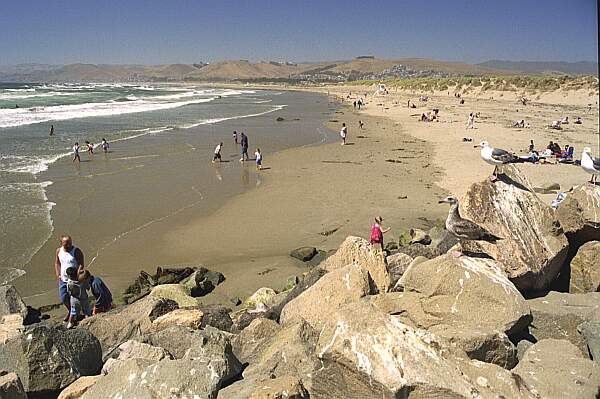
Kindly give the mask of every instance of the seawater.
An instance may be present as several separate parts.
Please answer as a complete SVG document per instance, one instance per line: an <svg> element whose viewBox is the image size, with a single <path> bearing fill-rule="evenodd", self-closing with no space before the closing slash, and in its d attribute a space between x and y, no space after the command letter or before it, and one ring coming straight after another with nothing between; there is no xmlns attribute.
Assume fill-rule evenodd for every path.
<svg viewBox="0 0 600 399"><path fill-rule="evenodd" d="M184 86L172 86L152 84L0 84L0 285L24 275L23 267L54 233L51 211L55 205L46 197L46 190L53 182L39 177L54 163L61 159L71 157L70 150L76 141L83 146L86 139L97 147L103 137L115 146L122 141L160 134L169 134L203 125L267 114L287 106L278 100L278 92L247 90L219 89L188 85ZM54 125L54 135L49 135L51 125Z"/></svg>

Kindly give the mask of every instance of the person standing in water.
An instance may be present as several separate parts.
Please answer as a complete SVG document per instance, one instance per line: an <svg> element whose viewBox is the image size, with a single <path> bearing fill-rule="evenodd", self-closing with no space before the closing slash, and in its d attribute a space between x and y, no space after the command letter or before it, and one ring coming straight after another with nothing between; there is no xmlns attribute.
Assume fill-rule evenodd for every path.
<svg viewBox="0 0 600 399"><path fill-rule="evenodd" d="M255 154L256 166L257 170L261 170L262 168L262 156L260 148L257 148Z"/></svg>
<svg viewBox="0 0 600 399"><path fill-rule="evenodd" d="M82 271L84 267L84 256L82 251L73 245L72 238L68 235L62 235L60 242L60 246L56 251L54 269L55 267L55 274L58 281L59 297L62 304L67 308L68 312L66 320L67 320L70 314L71 305L70 300L70 296L67 289L67 284L69 280L69 276L67 274L67 269L72 268L78 271Z"/></svg>
<svg viewBox="0 0 600 399"><path fill-rule="evenodd" d="M72 148L73 154L73 158L72 162L75 162L76 160L79 162L81 161L79 153L80 149L78 142L76 142Z"/></svg>
<svg viewBox="0 0 600 399"><path fill-rule="evenodd" d="M342 127L340 131L340 135L342 139L342 144L340 145L345 145L346 143L347 132L347 128L345 123L342 123Z"/></svg>
<svg viewBox="0 0 600 399"><path fill-rule="evenodd" d="M241 145L241 155L240 162L242 162L245 160L249 160L248 149L248 138L246 134L242 132L240 141Z"/></svg>
<svg viewBox="0 0 600 399"><path fill-rule="evenodd" d="M54 127L55 126L51 125L49 133L49 136L53 136L54 134Z"/></svg>
<svg viewBox="0 0 600 399"><path fill-rule="evenodd" d="M108 153L109 145L105 138L102 138L101 146L103 151L105 154Z"/></svg>
<svg viewBox="0 0 600 399"><path fill-rule="evenodd" d="M93 155L93 148L94 150L93 144L88 141L85 141L86 145L88 154L91 156Z"/></svg>

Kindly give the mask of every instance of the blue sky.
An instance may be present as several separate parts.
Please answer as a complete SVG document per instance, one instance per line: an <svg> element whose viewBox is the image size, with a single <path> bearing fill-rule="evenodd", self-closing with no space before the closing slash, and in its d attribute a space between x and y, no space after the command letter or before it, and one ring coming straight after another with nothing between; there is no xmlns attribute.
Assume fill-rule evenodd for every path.
<svg viewBox="0 0 600 399"><path fill-rule="evenodd" d="M489 59L574 61L597 60L597 0L480 0L381 1L375 0L347 1L257 0L240 1L226 0L202 1L180 0L2 0L0 4L0 61L2 65L33 62L57 64L78 62L101 63L139 63L143 64L184 63L230 59L268 59L305 61L347 59L357 55L370 54L383 58L417 57L472 62L481 62Z"/></svg>

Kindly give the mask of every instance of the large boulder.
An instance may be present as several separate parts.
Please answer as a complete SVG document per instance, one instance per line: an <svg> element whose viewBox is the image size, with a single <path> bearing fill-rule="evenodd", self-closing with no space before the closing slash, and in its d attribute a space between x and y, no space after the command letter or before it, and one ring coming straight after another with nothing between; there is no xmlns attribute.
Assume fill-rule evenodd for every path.
<svg viewBox="0 0 600 399"><path fill-rule="evenodd" d="M573 294L556 292L552 291L545 296L527 300L529 306L533 317L533 322L529 329L530 334L537 340L548 339L562 339L567 340L579 348L580 351L587 352L585 340L578 330L578 326L584 322L591 319L594 312L600 308L600 293Z"/></svg>
<svg viewBox="0 0 600 399"><path fill-rule="evenodd" d="M592 399L598 397L600 390L600 366L584 357L578 348L569 342L564 340L545 339L538 342L529 348L520 362L513 370L514 374L518 375L526 386L542 398L574 398L583 399L588 398Z"/></svg>
<svg viewBox="0 0 600 399"><path fill-rule="evenodd" d="M258 357L265 349L277 333L281 330L281 326L273 320L263 318L259 318L254 320L243 330L232 339L232 349L237 358L243 363L256 363Z"/></svg>
<svg viewBox="0 0 600 399"><path fill-rule="evenodd" d="M253 294L244 301L244 306L250 308L254 308L259 304L263 304L269 306L273 303L274 298L277 296L277 292L271 288L265 287L260 288Z"/></svg>
<svg viewBox="0 0 600 399"><path fill-rule="evenodd" d="M80 328L89 330L99 340L102 347L103 359L105 359L124 342L131 339L135 339L152 330L152 320L171 310L172 309L171 302L152 297L146 297L127 306L120 308L85 319L80 323Z"/></svg>
<svg viewBox="0 0 600 399"><path fill-rule="evenodd" d="M471 398L475 397L488 398L497 396L487 387L478 385L461 370L459 366L463 361L461 354L443 348L435 336L423 330L413 328L403 323L395 316L386 314L364 300L340 309L333 314L319 336L317 351L323 365L311 375L310 399L338 398L351 397L366 399L386 399L410 397L421 398Z"/></svg>
<svg viewBox="0 0 600 399"><path fill-rule="evenodd" d="M0 317L11 314L19 314L25 319L27 315L27 307L21 298L14 286L10 285L4 285L0 287Z"/></svg>
<svg viewBox="0 0 600 399"><path fill-rule="evenodd" d="M67 386L81 376L93 375L98 373L102 366L102 355L100 343L91 333L84 329L65 330L62 326L50 324L38 324L27 328L19 336L9 339L4 345L0 345L0 363L2 367L15 372L21 380L25 391L32 394L60 390Z"/></svg>
<svg viewBox="0 0 600 399"><path fill-rule="evenodd" d="M22 384L18 376L13 372L9 373L4 371L0 371L0 398L5 399L27 399L27 396L25 392Z"/></svg>
<svg viewBox="0 0 600 399"><path fill-rule="evenodd" d="M230 314L231 310L229 308L219 305L202 305L197 308L203 313L203 315L201 323L200 328L203 329L207 326L211 326L223 331L231 332L233 324Z"/></svg>
<svg viewBox="0 0 600 399"><path fill-rule="evenodd" d="M503 273L502 269L494 260L478 258L463 257L457 258L450 255L445 255L409 268L400 281L404 288L404 293L391 293L369 297L368 301L386 313L397 315L404 322L416 328L423 328L433 333L448 344L462 349L472 358L510 368L517 364L516 349L507 336L521 332L530 322L531 317L529 309L524 298Z"/></svg>
<svg viewBox="0 0 600 399"><path fill-rule="evenodd" d="M20 335L24 327L23 324L23 317L19 314L7 314L9 315L0 316L0 345L6 342L10 339L19 335Z"/></svg>
<svg viewBox="0 0 600 399"><path fill-rule="evenodd" d="M151 361L157 362L165 358L172 358L168 351L163 348L154 346L133 340L129 340L122 344L118 348L118 352L113 354L115 357L108 359L104 364L102 370L102 374L108 374L113 367L120 362L130 359L145 359Z"/></svg>
<svg viewBox="0 0 600 399"><path fill-rule="evenodd" d="M96 383L101 376L99 374L94 376L87 376L81 377L71 384L61 392L57 399L80 399L87 390Z"/></svg>
<svg viewBox="0 0 600 399"><path fill-rule="evenodd" d="M598 364L600 364L600 309L599 307L588 316L588 319L579 326L578 325L578 330L581 334L586 342L589 353L594 361Z"/></svg>
<svg viewBox="0 0 600 399"><path fill-rule="evenodd" d="M179 307L194 307L198 306L198 300L190 295L190 290L183 285L179 284L165 284L154 287L150 293L150 297L168 299L176 302Z"/></svg>
<svg viewBox="0 0 600 399"><path fill-rule="evenodd" d="M286 296L281 302L274 306L270 309L272 316L273 320L278 320L280 316L282 309L291 301L297 297L313 285L322 277L328 272L320 267L315 267L297 284L294 287Z"/></svg>
<svg viewBox="0 0 600 399"><path fill-rule="evenodd" d="M370 276L366 269L357 264L350 264L344 267L335 269L324 276L316 283L297 297L285 305L281 313L280 320L283 325L299 318L306 320L314 328L320 329L336 309L343 305L357 300L371 293Z"/></svg>
<svg viewBox="0 0 600 399"><path fill-rule="evenodd" d="M309 395L299 378L290 376L285 376L267 380L260 383L256 386L249 399L308 399Z"/></svg>
<svg viewBox="0 0 600 399"><path fill-rule="evenodd" d="M314 247L304 246L306 247L301 247L293 250L290 252L290 256L304 262L307 262L314 258L318 253L318 250Z"/></svg>
<svg viewBox="0 0 600 399"><path fill-rule="evenodd" d="M600 240L600 187L587 184L574 187L567 195L566 199L561 203L557 209L557 216L565 233L573 243L575 245L580 245L587 241L596 240Z"/></svg>
<svg viewBox="0 0 600 399"><path fill-rule="evenodd" d="M198 297L206 295L214 290L215 287L225 280L225 276L219 272L209 270L203 267L201 267L180 283L189 291L189 292L192 297Z"/></svg>
<svg viewBox="0 0 600 399"><path fill-rule="evenodd" d="M201 331L195 330L182 326L172 326L159 331L146 334L141 338L142 341L156 347L164 348L174 359L180 359L184 357L190 347L201 345L204 339Z"/></svg>
<svg viewBox="0 0 600 399"><path fill-rule="evenodd" d="M570 264L571 269L569 293L578 293L595 292L600 291L600 241L592 241L584 244L579 248L576 255L572 260Z"/></svg>
<svg viewBox="0 0 600 399"><path fill-rule="evenodd" d="M463 244L465 252L485 253L500 262L509 278L520 291L534 291L547 289L558 274L567 256L568 242L551 207L542 202L533 191L527 179L517 167L509 165L504 167L505 173L494 183L487 180L473 184L466 193L462 201L463 216L486 228L490 232L502 239L494 243L479 241L468 241Z"/></svg>
<svg viewBox="0 0 600 399"><path fill-rule="evenodd" d="M177 309L155 319L152 323L153 328L157 330L163 329L175 325L188 327L194 329L198 329L200 328L203 316L203 312L198 309Z"/></svg>
<svg viewBox="0 0 600 399"><path fill-rule="evenodd" d="M387 257L386 259L391 282L391 286L394 287L399 279L400 279L407 269L411 262L412 262L413 258L406 254L402 253L397 253Z"/></svg>
<svg viewBox="0 0 600 399"><path fill-rule="evenodd" d="M331 271L345 267L349 265L358 265L366 270L369 274L374 284L375 291L382 293L387 292L391 287L391 281L385 260L385 255L378 246L371 245L367 240L359 237L349 236L345 240L334 254L321 263L321 266L324 270Z"/></svg>

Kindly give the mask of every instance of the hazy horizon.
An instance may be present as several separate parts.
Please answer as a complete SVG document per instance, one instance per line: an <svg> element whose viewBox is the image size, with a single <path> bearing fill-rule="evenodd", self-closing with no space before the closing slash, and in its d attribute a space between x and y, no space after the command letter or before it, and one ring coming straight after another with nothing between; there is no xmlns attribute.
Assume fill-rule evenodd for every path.
<svg viewBox="0 0 600 399"><path fill-rule="evenodd" d="M83 2L55 1L50 4L41 0L4 3L0 21L0 34L7 39L0 42L0 65L35 64L65 65L75 63L160 65L176 63L215 62L223 60L287 60L306 62L351 59L360 55L371 55L382 59L419 58L477 63L493 60L524 61L598 62L597 21L597 5L595 0L552 0L542 3L511 0L499 3L458 0L454 2L432 1L425 6L412 2L380 1L376 3L334 0L326 2L272 3L262 0L253 2L225 1L214 3L187 1L165 3L154 0Z"/></svg>

